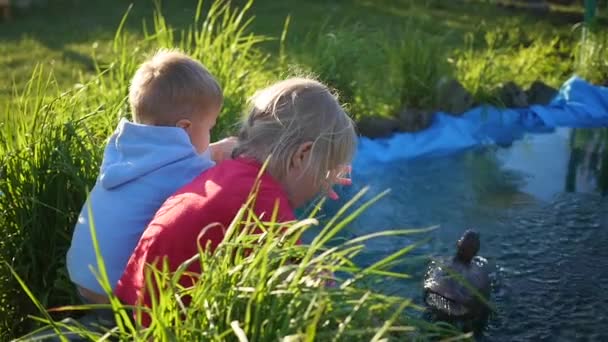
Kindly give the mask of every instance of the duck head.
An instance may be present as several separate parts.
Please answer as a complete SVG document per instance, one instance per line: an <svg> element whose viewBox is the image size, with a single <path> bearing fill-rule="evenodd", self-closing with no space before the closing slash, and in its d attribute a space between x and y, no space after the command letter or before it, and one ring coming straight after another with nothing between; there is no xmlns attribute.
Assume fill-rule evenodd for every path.
<svg viewBox="0 0 608 342"><path fill-rule="evenodd" d="M480 247L480 240L479 233L472 230L467 230L458 241L456 245L457 247L457 251L455 257L455 261L460 262L465 264L469 264L479 251Z"/></svg>

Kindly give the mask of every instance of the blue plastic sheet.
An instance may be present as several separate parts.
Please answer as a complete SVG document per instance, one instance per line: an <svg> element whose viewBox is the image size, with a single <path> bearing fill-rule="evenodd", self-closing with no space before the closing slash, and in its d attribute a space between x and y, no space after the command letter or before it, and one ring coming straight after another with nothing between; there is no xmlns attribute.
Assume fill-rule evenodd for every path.
<svg viewBox="0 0 608 342"><path fill-rule="evenodd" d="M410 159L445 155L472 148L488 145L507 145L520 138L527 133L536 133L551 132L558 127L571 127L576 128L608 126L608 88L593 85L575 76L565 83L550 104L546 106L533 105L528 108L512 109L505 109L488 106L482 106L471 110L458 117L442 113L437 113L432 124L428 129L415 133L400 133L388 138L374 140L362 137L359 141L359 148L353 164L356 167L375 162L384 162L401 159Z"/></svg>

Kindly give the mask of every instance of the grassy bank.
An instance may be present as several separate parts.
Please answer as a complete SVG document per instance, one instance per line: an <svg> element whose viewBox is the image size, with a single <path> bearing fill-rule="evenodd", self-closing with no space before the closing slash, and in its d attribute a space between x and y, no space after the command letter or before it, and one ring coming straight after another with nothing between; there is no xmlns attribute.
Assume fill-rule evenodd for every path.
<svg viewBox="0 0 608 342"><path fill-rule="evenodd" d="M498 84L512 79L525 86L538 78L556 86L576 71L597 83L606 79L605 36L601 30L583 41L581 32L556 18L514 17L510 13L475 1L464 6L447 1L430 1L422 7L413 1L362 1L308 2L284 1L234 2L248 9L246 13L216 4L211 12L192 1L171 1L158 6L166 16L147 4L137 3L123 22L121 18L128 9L123 1L92 2L59 0L56 7L30 12L1 28L0 35L0 175L0 234L5 237L0 243L0 340L16 336L33 327L27 315L39 312L8 269L14 269L44 308L77 302L63 263L75 219L86 194L95 179L104 141L120 118L130 116L126 100L128 81L139 63L150 52L161 47L179 47L202 61L218 79L226 92L226 102L214 137L229 134L249 95L270 82L293 74L314 74L337 89L355 117L396 114L404 107L432 107L436 99L435 85L442 76L456 77L481 101L492 101ZM358 309L367 314L352 319L354 326L382 328L363 318L379 307L384 315L405 310L406 299L387 298L373 292L369 295L356 288L308 292L294 286L289 301L266 288L234 295L235 309L242 310L244 301L259 298L264 304L258 318L294 301L312 309L304 318L278 332L295 334L321 327L327 317L334 327ZM403 323L417 332L431 330L420 323ZM246 281L266 279L279 269L275 268ZM339 267L356 275L363 272L350 265ZM248 321L248 329L256 329L258 321ZM227 332L228 326L222 325L218 337ZM209 294L210 300L225 287ZM32 75L33 61L40 63ZM191 321L193 329L203 321ZM223 325L228 321L223 311ZM249 22L250 14L258 18Z"/></svg>
<svg viewBox="0 0 608 342"><path fill-rule="evenodd" d="M38 337L48 334L79 334L93 340L109 337L129 341L171 340L180 341L315 341L379 341L389 339L414 341L439 340L443 339L462 340L471 337L448 326L430 324L421 318L421 310L410 299L385 295L374 289L373 282L388 278L407 279L409 275L391 272L392 267L411 252L415 246L407 246L365 268L357 267L352 260L363 251L365 242L376 238L420 234L430 230L409 230L378 232L341 243L329 245L360 212L376 202L382 195L363 203L357 203L364 194L364 189L328 221L310 244L298 246L297 242L307 230L319 224L313 211L309 217L296 223L280 226L273 222L262 222L244 206L227 230L226 237L213 254L202 252L172 274L157 269L150 272L152 279L148 289L159 294L153 309L135 308L137 317L148 313L154 322L149 328L141 329L137 320L132 323L125 315L127 308L111 297L112 304L107 306L113 310L119 323L115 329L107 330L73 324L52 323L30 334ZM203 273L194 286L185 288L178 283L189 262L200 262ZM109 290L110 286L102 271L103 287ZM59 310L79 310L87 307L71 306ZM50 322L50 313L41 319ZM328 281L333 283L328 287L323 284ZM189 306L182 305L185 300L190 302Z"/></svg>
<svg viewBox="0 0 608 342"><path fill-rule="evenodd" d="M0 243L2 263L0 267L0 329L4 336L10 336L28 326L22 324L27 314L33 312L33 307L8 271L8 265L22 276L32 291L45 307L75 302L74 290L67 279L64 265L65 255L75 220L87 190L94 182L101 155L101 147L119 118L129 115L125 99L129 80L138 64L148 51L177 45L205 63L223 85L226 96L222 118L217 127L216 135L225 135L232 127L247 95L267 82L272 74L262 66L265 55L256 46L262 38L241 32L248 25L241 12L218 4L208 16L192 16L191 30L178 41L173 40L179 34L166 25L164 18L158 11L154 18L154 25L143 40L135 45L120 25L112 45L112 54L117 58L108 64L94 59L93 65L98 75L66 92L41 68L36 71L23 92L8 108L6 119L0 132L0 155L2 159L0 190L3 195L0 199L2 235L8 237Z"/></svg>
<svg viewBox="0 0 608 342"><path fill-rule="evenodd" d="M582 32L576 24L582 20L582 9L575 7L554 7L554 12L543 14L510 10L483 1L376 1L350 0L301 2L289 0L279 2L262 0L254 3L250 13L257 18L250 26L251 32L273 38L259 46L270 57L267 65L272 70L281 59L293 68L315 73L339 90L355 117L396 114L404 108L434 107L436 97L436 84L441 76L453 77L461 81L479 102L493 102L499 85L512 80L524 88L537 79L556 87L575 72L594 82L604 82L608 74L602 55L605 51L606 37L602 30L581 48ZM21 89L29 78L33 64L40 63L53 70L59 88L64 90L89 80L99 73L94 62L110 63L116 59L113 47L115 29L130 4L116 0L83 3L69 0L56 0L47 8L32 9L1 28L0 36L0 112L11 100L14 88ZM142 21L150 30L154 8L151 2L139 2L134 5L123 31L125 38L135 45L147 36ZM162 8L167 22L172 28L185 29L190 22L197 4L194 0L164 1ZM289 15L289 31L281 47L280 38ZM290 69L286 65L278 71L282 75ZM233 2L242 5L243 0Z"/></svg>
<svg viewBox="0 0 608 342"><path fill-rule="evenodd" d="M152 26L147 26L144 38L135 42L126 30L127 17L120 23L111 45L112 62L93 56L95 75L66 90L60 86L53 74L39 66L22 90L8 105L0 133L1 178L0 183L0 234L5 237L0 244L0 339L5 340L19 336L37 326L29 315L42 315L38 309L77 303L74 289L67 277L64 261L73 226L87 191L95 180L104 141L119 119L129 115L126 97L128 82L139 62L150 52L162 47L179 47L205 63L223 86L226 96L222 117L217 127L216 136L227 134L244 106L244 99L255 90L285 74L284 63L271 67L265 62L272 58L261 45L266 37L248 34L247 3L243 11L216 3L208 12L196 11L188 28L175 31L160 12L155 12ZM343 286L332 290L310 289L299 281L308 276L299 271L287 289L283 281L251 291L231 292L230 298L223 297L227 289L251 286L275 277L284 265L286 254L302 248L289 243L284 248L266 245L254 259L216 263L213 258L203 259L210 263L208 276L231 270L224 278L210 277L197 291L206 295L206 305L211 303L217 319L217 325L207 325L212 318L193 316L172 333L183 338L212 336L216 339L231 338L241 332L229 324L235 319L245 334L268 340L284 335L314 335L342 329L343 340L355 336L381 337L386 334L399 332L421 337L450 331L423 323L404 311L413 307L407 298L387 297L358 285L370 276L391 276L389 269L412 248L407 248L367 270L357 269L351 260L362 247L363 240L348 242L343 248L328 251L323 259L304 257L303 263L293 267L347 272ZM351 220L346 216L325 226L323 238L307 248L324 254L325 243ZM123 326L117 334L138 339L167 337L170 331L157 327L141 333ZM161 321L170 324L175 317L175 307L159 306L163 309ZM291 308L295 312L281 320L267 320L273 311ZM363 323L372 314L381 318L376 322ZM261 262L269 262L268 270L256 267ZM62 318L62 312L53 312L53 318ZM166 306L174 295L166 294ZM216 330L200 331L200 325ZM350 321L357 329L347 327ZM192 310L203 309L195 305Z"/></svg>

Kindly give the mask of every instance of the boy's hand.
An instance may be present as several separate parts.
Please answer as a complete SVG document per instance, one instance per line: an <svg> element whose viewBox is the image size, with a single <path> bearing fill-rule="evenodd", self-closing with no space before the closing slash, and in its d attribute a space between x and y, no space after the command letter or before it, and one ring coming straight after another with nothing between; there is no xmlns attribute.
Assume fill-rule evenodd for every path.
<svg viewBox="0 0 608 342"><path fill-rule="evenodd" d="M231 158L232 151L233 151L237 144L238 139L235 137L229 137L216 142L209 145L212 160L218 163L224 160Z"/></svg>

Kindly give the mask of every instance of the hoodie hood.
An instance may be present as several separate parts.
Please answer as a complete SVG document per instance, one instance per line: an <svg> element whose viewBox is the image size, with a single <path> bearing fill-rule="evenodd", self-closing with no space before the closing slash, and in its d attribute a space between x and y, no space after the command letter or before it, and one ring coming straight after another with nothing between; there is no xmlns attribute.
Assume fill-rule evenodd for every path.
<svg viewBox="0 0 608 342"><path fill-rule="evenodd" d="M104 153L104 160L101 167L99 180L104 189L113 189L165 166L187 158L198 157L208 159L208 149L203 155L198 156L185 130L175 127L141 125L122 119L113 135L111 136Z"/></svg>
<svg viewBox="0 0 608 342"><path fill-rule="evenodd" d="M99 250L104 261L108 278L113 286L118 282L131 255L143 232L162 204L174 193L215 164L207 157L209 153L197 154L186 132L180 128L172 127L146 126L121 120L106 146L99 177L83 206L75 227L70 248L67 254L66 263L71 280L78 285L100 294L105 293L91 267L97 268L97 257L91 233L94 221Z"/></svg>

